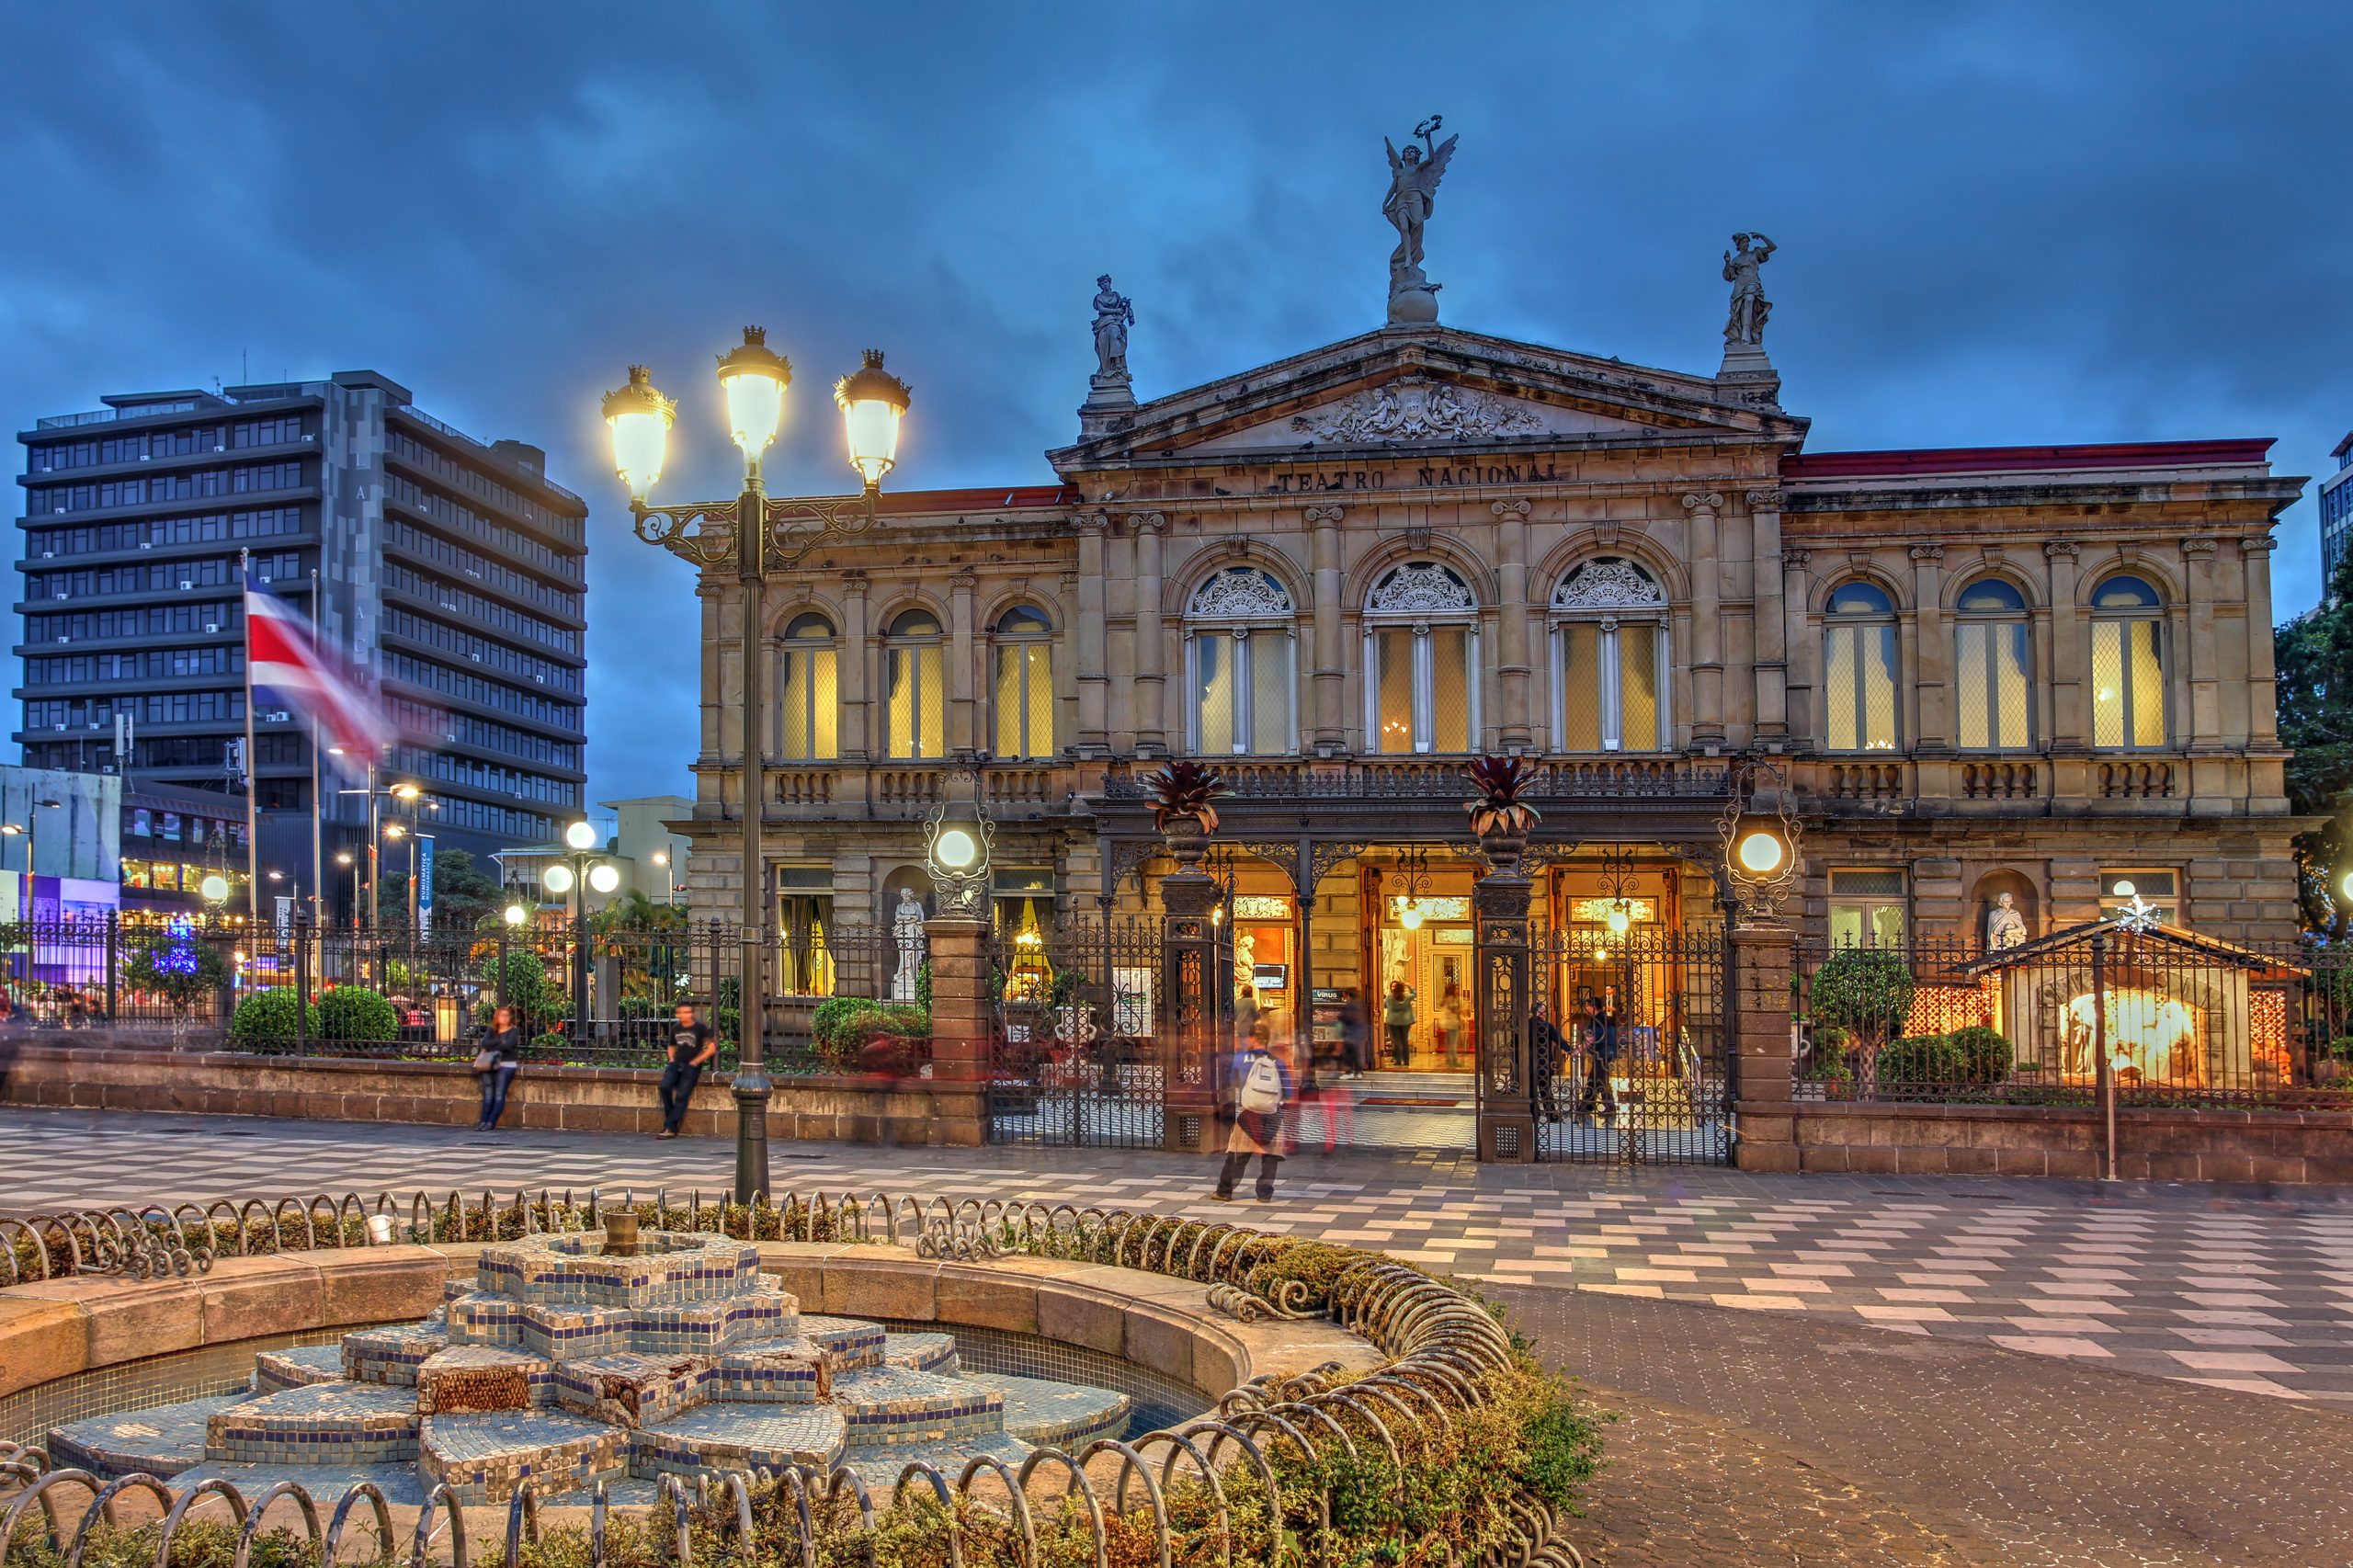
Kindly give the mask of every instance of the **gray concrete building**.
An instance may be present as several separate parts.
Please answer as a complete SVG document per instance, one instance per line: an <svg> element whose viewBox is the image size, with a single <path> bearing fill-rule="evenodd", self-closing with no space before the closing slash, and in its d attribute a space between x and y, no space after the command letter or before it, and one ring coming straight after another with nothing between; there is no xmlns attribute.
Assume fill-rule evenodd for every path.
<svg viewBox="0 0 2353 1568"><path fill-rule="evenodd" d="M404 733L379 764L379 785L415 781L422 830L484 859L501 845L553 837L581 811L585 736L585 501L545 476L543 452L520 441L479 442L417 410L406 387L370 370L311 381L108 396L98 410L40 418L17 437L25 449L18 733L25 763L237 793L233 756L244 730L240 549L250 550L256 574L317 619L328 642L374 680ZM263 858L292 869L309 895L313 759L307 725L273 706L255 715ZM331 757L323 774L328 845L325 892L336 908L351 895L331 858L366 835L365 763Z"/></svg>

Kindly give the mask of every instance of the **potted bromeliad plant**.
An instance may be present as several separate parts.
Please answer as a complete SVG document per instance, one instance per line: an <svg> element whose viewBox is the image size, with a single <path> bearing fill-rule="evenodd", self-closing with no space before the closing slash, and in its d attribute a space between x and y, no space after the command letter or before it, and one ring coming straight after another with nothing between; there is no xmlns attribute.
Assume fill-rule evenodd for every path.
<svg viewBox="0 0 2353 1568"><path fill-rule="evenodd" d="M1525 798L1534 774L1527 759L1516 756L1483 756L1471 762L1468 771L1472 783L1481 793L1464 803L1472 831L1486 847L1515 852L1523 846L1540 814Z"/></svg>
<svg viewBox="0 0 2353 1568"><path fill-rule="evenodd" d="M1184 759L1171 759L1147 779L1151 790L1150 807L1156 825L1183 864L1199 860L1207 839L1215 833L1220 818L1214 802L1233 793L1221 772L1200 763Z"/></svg>

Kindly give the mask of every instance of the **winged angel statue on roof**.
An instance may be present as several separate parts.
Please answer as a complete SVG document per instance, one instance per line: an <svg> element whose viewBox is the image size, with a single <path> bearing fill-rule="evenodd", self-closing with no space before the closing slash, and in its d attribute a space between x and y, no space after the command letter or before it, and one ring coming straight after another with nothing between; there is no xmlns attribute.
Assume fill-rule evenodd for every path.
<svg viewBox="0 0 2353 1568"><path fill-rule="evenodd" d="M1443 126L1441 118L1434 115L1415 126L1414 134L1423 141L1417 147L1411 139L1402 153L1384 138L1392 180L1381 210L1400 237L1391 257L1391 320L1436 320L1435 286L1428 283L1422 270L1425 226L1434 208L1435 194L1460 138L1452 135L1442 143L1434 143L1435 132ZM1401 314L1400 302L1409 296L1419 296Z"/></svg>

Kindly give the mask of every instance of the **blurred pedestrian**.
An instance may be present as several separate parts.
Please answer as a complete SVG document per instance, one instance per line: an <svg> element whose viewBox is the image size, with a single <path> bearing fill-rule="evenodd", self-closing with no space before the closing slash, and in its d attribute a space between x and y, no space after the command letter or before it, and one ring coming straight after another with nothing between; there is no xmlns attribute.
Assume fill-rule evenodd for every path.
<svg viewBox="0 0 2353 1568"><path fill-rule="evenodd" d="M1283 1113L1291 1097L1291 1078L1288 1067L1270 1051L1263 1034L1250 1041L1237 1061L1235 1117L1213 1197L1220 1201L1232 1201L1235 1185L1254 1154L1260 1160L1255 1196L1261 1203L1273 1200L1276 1172L1283 1153Z"/></svg>
<svg viewBox="0 0 2353 1568"><path fill-rule="evenodd" d="M699 1019L694 1004L681 1002L676 1009L676 1019L658 1090L664 1126L654 1136L660 1140L678 1137L693 1094L705 1067L716 1057L718 1048L715 1031Z"/></svg>
<svg viewBox="0 0 2353 1568"><path fill-rule="evenodd" d="M516 1021L515 1009L503 1006L494 1008L489 1032L483 1037L472 1064L481 1087L481 1113L476 1131L494 1131L502 1118L512 1082L518 1072L525 1036Z"/></svg>

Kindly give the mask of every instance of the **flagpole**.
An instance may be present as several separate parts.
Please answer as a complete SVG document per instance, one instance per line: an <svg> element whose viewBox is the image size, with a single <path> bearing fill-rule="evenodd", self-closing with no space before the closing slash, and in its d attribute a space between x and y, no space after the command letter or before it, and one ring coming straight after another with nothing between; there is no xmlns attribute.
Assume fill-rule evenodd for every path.
<svg viewBox="0 0 2353 1568"><path fill-rule="evenodd" d="M257 929L259 925L260 872L258 848L258 810L257 803L258 761L255 727L254 666L251 603L250 549L240 548L239 556L245 637L244 678L244 761L248 858L248 895L249 921Z"/></svg>
<svg viewBox="0 0 2353 1568"><path fill-rule="evenodd" d="M315 704L311 712L311 796L312 901L314 929L324 927L323 776L320 748L320 730ZM321 603L319 572L314 566L310 572L311 584L310 608L313 623L314 654L323 654L323 607Z"/></svg>

